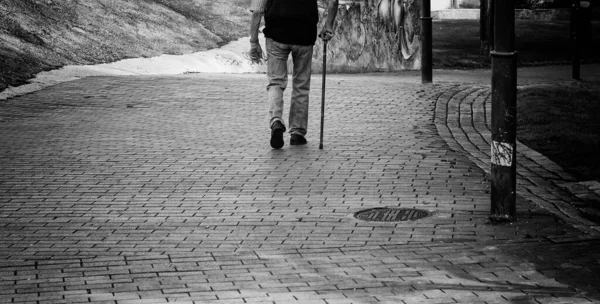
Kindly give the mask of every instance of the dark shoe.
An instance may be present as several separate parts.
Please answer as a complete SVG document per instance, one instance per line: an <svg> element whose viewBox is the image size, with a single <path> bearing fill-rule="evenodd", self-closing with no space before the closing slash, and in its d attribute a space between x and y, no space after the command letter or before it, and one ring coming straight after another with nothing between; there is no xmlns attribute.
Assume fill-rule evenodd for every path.
<svg viewBox="0 0 600 304"><path fill-rule="evenodd" d="M304 136L297 134L292 134L290 140L290 145L304 145L308 142L307 141Z"/></svg>
<svg viewBox="0 0 600 304"><path fill-rule="evenodd" d="M283 133L285 132L285 128L281 122L280 121L276 121L271 127L271 136L270 143L271 147L275 149L279 149L283 147L284 146Z"/></svg>

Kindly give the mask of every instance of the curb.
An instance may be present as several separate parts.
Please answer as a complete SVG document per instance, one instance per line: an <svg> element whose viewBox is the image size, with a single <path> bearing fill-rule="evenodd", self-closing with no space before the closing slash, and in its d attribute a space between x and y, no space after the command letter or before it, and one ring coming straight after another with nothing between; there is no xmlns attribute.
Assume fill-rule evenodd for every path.
<svg viewBox="0 0 600 304"><path fill-rule="evenodd" d="M595 194L596 188L594 184L587 188L577 187L581 193L575 193L571 190L573 184L577 184L572 176L546 157L517 141L519 162L517 172L517 182L518 196L533 202L587 235L600 235L600 225L586 218L596 216L591 209L581 203L582 197L590 199ZM490 126L491 122L488 117L491 112L491 94L489 86L473 85L461 85L457 84L436 99L435 124L439 135L446 141L450 148L464 154L475 164L487 174L490 173L489 162L491 131Z"/></svg>

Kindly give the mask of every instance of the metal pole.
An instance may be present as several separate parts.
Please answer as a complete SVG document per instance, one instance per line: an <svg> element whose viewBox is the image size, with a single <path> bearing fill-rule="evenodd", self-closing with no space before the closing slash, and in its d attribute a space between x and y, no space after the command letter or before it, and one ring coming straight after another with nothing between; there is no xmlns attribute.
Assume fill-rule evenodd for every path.
<svg viewBox="0 0 600 304"><path fill-rule="evenodd" d="M572 78L576 80L580 80L580 45L579 41L581 37L580 36L580 28L579 24L580 10L580 0L572 0L572 5L570 27L571 32L572 54Z"/></svg>
<svg viewBox="0 0 600 304"><path fill-rule="evenodd" d="M320 140L319 149L323 149L323 137L324 127L325 105L325 97L326 75L326 68L327 46L327 40L323 39L323 69L322 74L323 72L322 79L322 93L321 114L321 121Z"/></svg>
<svg viewBox="0 0 600 304"><path fill-rule="evenodd" d="M506 221L514 220L516 215L516 121L517 53L515 49L515 22L514 1L495 1L494 18L494 49L491 53L492 58L492 142L491 173L492 177L491 210L491 220Z"/></svg>
<svg viewBox="0 0 600 304"><path fill-rule="evenodd" d="M489 0L487 8L488 12L487 13L488 21L487 19L488 41L490 50L494 50L494 27L495 23L494 19L495 19L494 13L495 5L496 0Z"/></svg>
<svg viewBox="0 0 600 304"><path fill-rule="evenodd" d="M432 83L432 28L431 5L431 0L422 0L421 11L421 27L422 31L421 44L421 58L422 64L421 68L422 74L422 83Z"/></svg>
<svg viewBox="0 0 600 304"><path fill-rule="evenodd" d="M479 22L480 26L480 54L485 56L489 56L491 42L490 44L490 38L488 34L489 29L488 0L480 0L480 18Z"/></svg>

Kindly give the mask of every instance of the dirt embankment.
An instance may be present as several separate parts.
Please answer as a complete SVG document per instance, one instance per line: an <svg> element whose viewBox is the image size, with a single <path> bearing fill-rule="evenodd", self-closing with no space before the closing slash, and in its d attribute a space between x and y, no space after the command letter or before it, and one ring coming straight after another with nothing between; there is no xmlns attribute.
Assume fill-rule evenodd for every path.
<svg viewBox="0 0 600 304"><path fill-rule="evenodd" d="M0 4L0 90L25 83L39 72L60 67L65 65L106 63L128 58L156 56L162 54L185 54L210 49L247 35L249 30L248 24L250 16L248 10L251 0L96 0L2 0Z"/></svg>

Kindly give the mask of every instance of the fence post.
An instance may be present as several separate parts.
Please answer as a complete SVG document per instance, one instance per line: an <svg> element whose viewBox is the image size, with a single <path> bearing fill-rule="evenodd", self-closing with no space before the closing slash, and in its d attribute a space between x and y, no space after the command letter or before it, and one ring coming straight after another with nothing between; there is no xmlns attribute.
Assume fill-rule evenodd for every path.
<svg viewBox="0 0 600 304"><path fill-rule="evenodd" d="M421 65L422 83L432 83L432 28L431 5L431 0L422 0L421 11L421 28L422 32L421 39Z"/></svg>
<svg viewBox="0 0 600 304"><path fill-rule="evenodd" d="M572 49L572 78L576 80L580 80L580 41L581 39L579 22L580 12L580 0L572 0L572 4L570 24L571 37Z"/></svg>

